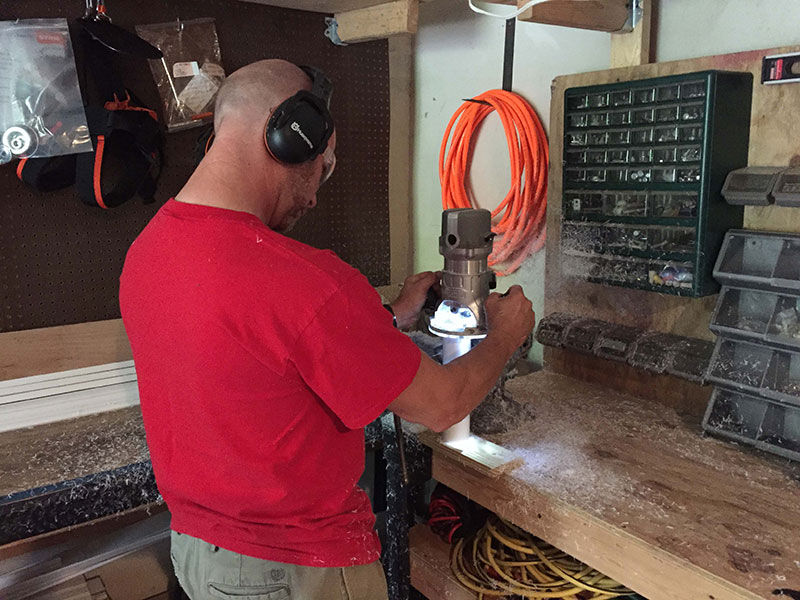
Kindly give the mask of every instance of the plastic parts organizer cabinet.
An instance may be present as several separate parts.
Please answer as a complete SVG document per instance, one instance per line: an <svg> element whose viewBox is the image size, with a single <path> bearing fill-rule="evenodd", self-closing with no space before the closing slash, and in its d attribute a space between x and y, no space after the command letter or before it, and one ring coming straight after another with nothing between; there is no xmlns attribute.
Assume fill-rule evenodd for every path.
<svg viewBox="0 0 800 600"><path fill-rule="evenodd" d="M714 276L724 285L709 327L719 336L706 379L716 385L703 424L706 431L800 461L800 236L747 231L732 231L727 234L714 271Z"/></svg>
<svg viewBox="0 0 800 600"><path fill-rule="evenodd" d="M675 76L565 90L563 178L562 245L564 274L595 282L688 296L705 296L720 289L712 277L712 263L726 230L742 226L743 208L726 204L720 193L728 171L747 165L752 78L749 73L707 71Z"/></svg>

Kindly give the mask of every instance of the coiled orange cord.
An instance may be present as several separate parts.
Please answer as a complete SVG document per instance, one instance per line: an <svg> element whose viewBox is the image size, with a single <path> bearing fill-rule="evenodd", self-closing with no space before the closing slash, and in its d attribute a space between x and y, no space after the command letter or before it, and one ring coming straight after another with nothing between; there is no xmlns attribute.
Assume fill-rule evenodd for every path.
<svg viewBox="0 0 800 600"><path fill-rule="evenodd" d="M439 167L443 208L470 208L475 205L466 187L474 147L473 136L483 119L496 110L505 129L511 165L511 187L503 200L492 213L493 222L500 214L492 229L500 238L495 240L493 251L489 258L489 266L506 263L506 269L496 271L501 276L515 272L527 256L537 251L544 245L548 163L548 145L543 126L536 112L524 99L512 92L501 90L490 90L461 105L448 124L440 150Z"/></svg>

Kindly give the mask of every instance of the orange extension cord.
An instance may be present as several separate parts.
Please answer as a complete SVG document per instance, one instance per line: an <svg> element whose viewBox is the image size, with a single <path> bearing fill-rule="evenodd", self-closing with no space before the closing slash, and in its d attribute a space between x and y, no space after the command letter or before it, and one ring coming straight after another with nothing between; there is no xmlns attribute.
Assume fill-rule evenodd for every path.
<svg viewBox="0 0 800 600"><path fill-rule="evenodd" d="M512 92L501 90L490 90L472 99L483 102L466 101L455 113L448 124L440 150L439 165L443 209L458 208L472 208L474 204L467 189L467 181L474 145L473 137L483 119L493 111L497 111L505 130L510 158L512 185L504 199L492 213L494 233L498 235L488 262L490 266L506 263L506 269L497 271L497 275L507 275L517 270L526 257L537 251L544 245L548 160L548 145L543 126L536 112L524 99Z"/></svg>

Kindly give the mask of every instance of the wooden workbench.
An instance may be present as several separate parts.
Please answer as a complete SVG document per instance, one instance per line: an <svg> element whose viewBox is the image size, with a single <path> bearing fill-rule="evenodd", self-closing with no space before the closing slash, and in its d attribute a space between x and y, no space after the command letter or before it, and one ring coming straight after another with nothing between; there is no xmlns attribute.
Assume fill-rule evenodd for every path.
<svg viewBox="0 0 800 600"><path fill-rule="evenodd" d="M775 598L774 590L787 589L800 592L800 468L796 465L702 436L696 416L682 417L674 409L545 371L510 381L508 387L516 399L534 402L536 419L519 425L516 431L491 439L509 450L520 466L492 478L484 467L439 444L434 437L425 438L433 450L433 474L434 478L621 582L651 600L714 600Z"/></svg>
<svg viewBox="0 0 800 600"><path fill-rule="evenodd" d="M84 532L98 532L137 520L164 508L153 477L139 406L6 432L0 436L0 560L60 541L74 535L71 529L91 524Z"/></svg>

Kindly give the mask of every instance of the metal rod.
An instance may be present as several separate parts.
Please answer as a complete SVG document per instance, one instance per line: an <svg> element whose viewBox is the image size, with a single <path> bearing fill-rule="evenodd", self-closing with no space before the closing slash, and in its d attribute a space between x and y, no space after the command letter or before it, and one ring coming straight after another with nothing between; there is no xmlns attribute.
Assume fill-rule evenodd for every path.
<svg viewBox="0 0 800 600"><path fill-rule="evenodd" d="M409 480L405 452L404 437L400 416L394 415L394 424L397 440L400 462L403 478L404 485L408 486Z"/></svg>

